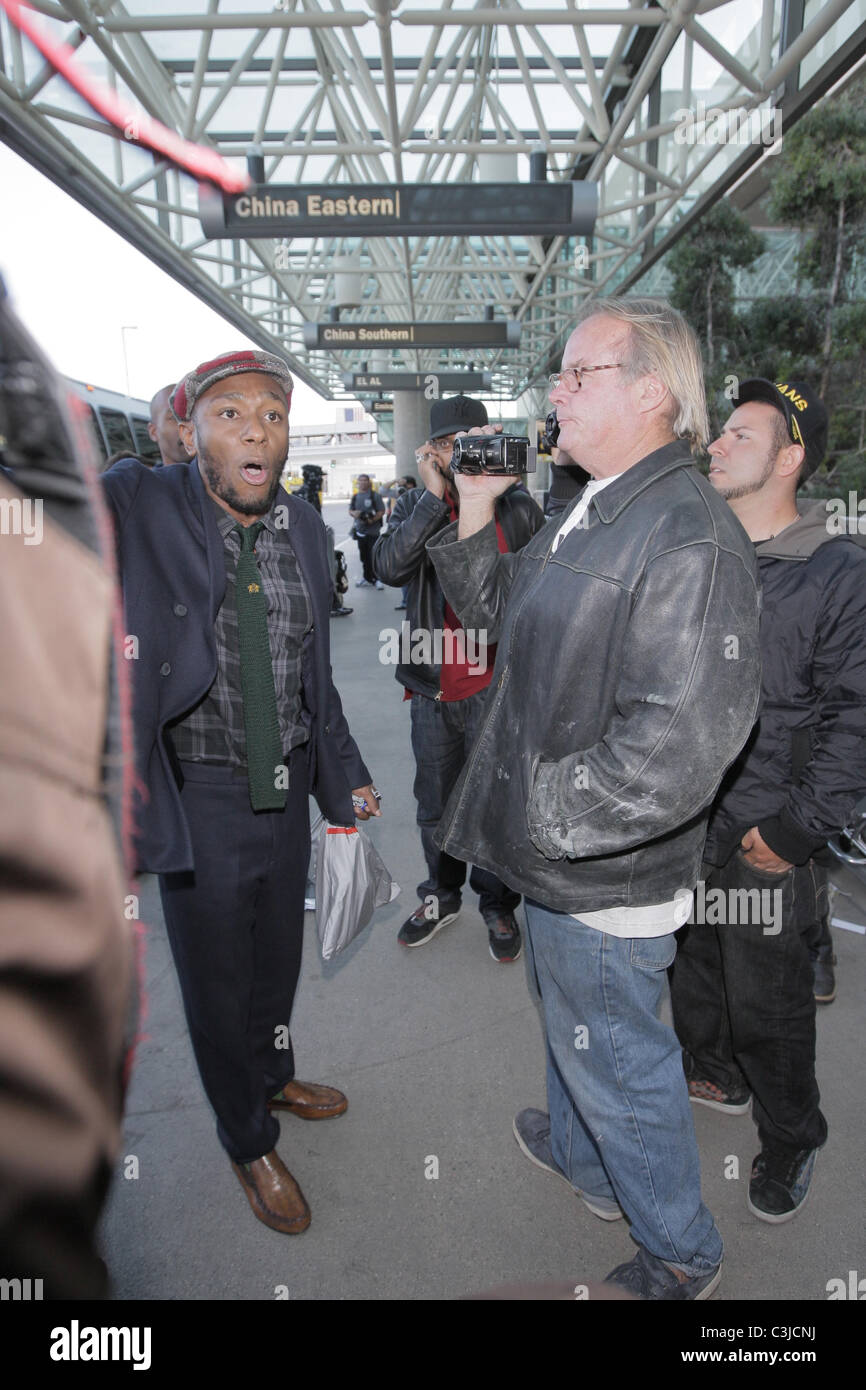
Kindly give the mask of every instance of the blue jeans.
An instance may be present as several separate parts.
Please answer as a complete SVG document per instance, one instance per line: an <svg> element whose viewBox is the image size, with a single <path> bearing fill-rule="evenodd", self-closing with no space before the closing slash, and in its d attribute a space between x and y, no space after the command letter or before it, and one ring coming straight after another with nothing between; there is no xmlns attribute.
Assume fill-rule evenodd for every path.
<svg viewBox="0 0 866 1390"><path fill-rule="evenodd" d="M677 949L673 934L649 938L617 938L527 899L527 932L546 1021L547 1082L553 1158L575 1188L603 1205L617 1202L631 1223L631 1235L647 1252L693 1276L713 1271L722 1259L722 1242L711 1215L701 1198L699 1159L677 1035L658 1017L668 970Z"/></svg>

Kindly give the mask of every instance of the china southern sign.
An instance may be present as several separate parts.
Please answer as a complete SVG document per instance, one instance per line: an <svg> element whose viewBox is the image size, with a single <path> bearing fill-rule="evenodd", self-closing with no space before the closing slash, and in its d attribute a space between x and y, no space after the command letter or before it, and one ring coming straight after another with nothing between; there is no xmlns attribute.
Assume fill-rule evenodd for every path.
<svg viewBox="0 0 866 1390"><path fill-rule="evenodd" d="M363 391L424 391L428 399L435 399L442 391L489 390L492 385L492 377L489 371L433 372L419 373L386 371L378 373L346 373L341 376L346 390Z"/></svg>
<svg viewBox="0 0 866 1390"><path fill-rule="evenodd" d="M304 344L307 349L328 348L336 350L361 349L371 346L400 347L518 347L520 342L522 324L515 320L485 321L475 322L335 323L305 323L303 327Z"/></svg>
<svg viewBox="0 0 866 1390"><path fill-rule="evenodd" d="M597 184L582 181L538 182L521 183L347 185L255 185L239 194L224 194L211 185L199 185L199 213L203 232L208 238L305 237L348 234L371 236L455 234L589 235L593 230L598 206Z"/></svg>

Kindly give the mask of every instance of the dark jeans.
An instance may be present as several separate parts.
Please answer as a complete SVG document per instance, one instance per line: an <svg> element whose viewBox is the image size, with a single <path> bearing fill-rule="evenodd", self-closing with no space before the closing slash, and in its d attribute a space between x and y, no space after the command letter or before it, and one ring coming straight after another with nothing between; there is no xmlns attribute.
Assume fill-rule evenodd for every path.
<svg viewBox="0 0 866 1390"><path fill-rule="evenodd" d="M372 553L379 536L379 530L373 530L368 534L356 536L363 573L363 577L370 583L375 583L377 578L372 565Z"/></svg>
<svg viewBox="0 0 866 1390"><path fill-rule="evenodd" d="M192 1044L206 1094L216 1114L219 1140L235 1162L253 1161L274 1149L279 1133L279 1122L267 1112L266 1101L294 1077L294 1058L288 1031L301 960L306 869L310 850L306 748L294 749L288 761L290 782L286 806L282 811L252 812L247 782L225 768L185 763L182 799L193 842L195 872L160 876L160 887L168 935L178 974Z"/></svg>
<svg viewBox="0 0 866 1390"><path fill-rule="evenodd" d="M701 911L700 883L693 920L682 931L670 982L674 1025L684 1051L684 1063L688 1079L707 1079L732 1092L750 1090L761 1146L784 1152L817 1148L825 1142L828 1127L819 1107L819 1092L815 1077L815 1004L810 946L826 910L827 876L813 861L779 876L753 869L738 850L722 869L705 865L704 905Z"/></svg>
<svg viewBox="0 0 866 1390"><path fill-rule="evenodd" d="M414 792L417 803L417 816L428 873L427 879L418 886L418 893L423 901L430 895L446 901L455 899L459 903L468 865L439 849L432 838L471 749L486 710L487 689L460 701L442 702L414 693L411 699L411 736L416 765ZM469 879L471 888L478 893L481 914L485 918L516 909L521 897L489 871L473 866Z"/></svg>

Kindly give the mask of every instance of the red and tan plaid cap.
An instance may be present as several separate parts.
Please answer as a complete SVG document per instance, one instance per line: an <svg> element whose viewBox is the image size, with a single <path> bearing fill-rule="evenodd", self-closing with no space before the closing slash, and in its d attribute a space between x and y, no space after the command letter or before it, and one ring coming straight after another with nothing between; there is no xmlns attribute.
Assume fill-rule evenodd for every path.
<svg viewBox="0 0 866 1390"><path fill-rule="evenodd" d="M256 371L273 376L283 388L289 408L294 383L286 363L280 357L261 351L244 350L227 353L201 364L180 380L170 398L171 409L179 421L189 420L196 402L205 391L219 380L238 373Z"/></svg>

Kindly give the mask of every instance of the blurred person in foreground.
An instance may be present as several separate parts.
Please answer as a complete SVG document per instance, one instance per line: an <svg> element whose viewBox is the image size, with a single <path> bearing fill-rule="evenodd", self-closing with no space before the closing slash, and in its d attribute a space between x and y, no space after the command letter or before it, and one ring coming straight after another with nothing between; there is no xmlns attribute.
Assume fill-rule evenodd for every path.
<svg viewBox="0 0 866 1390"><path fill-rule="evenodd" d="M608 1281L646 1299L706 1299L721 1279L722 1241L701 1195L697 1145L677 1037L658 1017L669 967L698 876L710 802L754 721L759 692L758 595L754 557L743 529L694 465L693 452L706 441L707 420L699 346L685 320L662 300L592 300L570 336L549 393L560 423L560 445L592 478L560 520L552 520L516 555L500 554L492 519L506 478L457 474L460 519L427 544L447 598L464 624L485 625L498 647L489 715L446 810L437 839L443 851L479 863L525 895L528 936L546 1024L548 1110L523 1109L513 1123L518 1145L534 1164L567 1180L591 1212L605 1221L627 1216L639 1253L607 1275Z"/></svg>
<svg viewBox="0 0 866 1390"><path fill-rule="evenodd" d="M431 438L416 456L423 485L398 498L387 534L377 542L373 562L377 573L390 585L408 586L406 622L411 649L402 653L395 674L411 704L411 737L416 766L414 791L427 875L417 888L421 904L401 926L397 939L408 948L421 946L459 915L468 862L474 864L468 877L487 928L489 953L498 964L516 962L522 951L521 933L514 914L521 898L496 875L475 864L471 855L457 857L442 852L434 839L442 814L486 714L495 653L484 632L473 632L466 641L459 620L447 602L426 549L428 542L459 515L460 502L450 465L456 433L489 420L484 404L462 394L432 402L430 414ZM496 505L496 542L501 551L518 552L544 523L543 514L521 483L512 476Z"/></svg>
<svg viewBox="0 0 866 1390"><path fill-rule="evenodd" d="M167 932L179 977L190 1035L205 1091L216 1114L218 1134L256 1218L283 1234L304 1231L312 1218L302 1191L276 1151L280 1110L314 1121L341 1115L349 1103L338 1089L297 1080L289 1026L301 960L306 872L310 849L308 796L311 791L328 820L346 827L380 813L370 777L347 726L330 671L328 614L331 591L323 524L313 508L279 487L288 448L292 379L284 360L264 352L238 351L204 362L180 380L171 401L191 464L151 470L132 462L118 464L101 478L116 522L128 631L138 639L138 659L132 662L138 774L149 796L140 813L136 848L140 870L158 873Z"/></svg>
<svg viewBox="0 0 866 1390"><path fill-rule="evenodd" d="M0 279L0 603L3 613L3 679L0 683L0 859L0 1271L5 1299L93 1299L108 1295L108 1276L94 1237L119 1149L122 1101L137 1023L129 849L132 748L126 715L128 664L122 658L122 630L110 525L96 482L97 456L82 404L73 397L14 314Z"/></svg>
<svg viewBox="0 0 866 1390"><path fill-rule="evenodd" d="M797 502L797 490L823 462L829 423L823 403L808 383L749 379L739 384L722 435L710 445L709 482L741 522L755 548L761 584L762 709L748 742L725 777L712 813L704 856L705 889L692 920L683 930L672 974L672 1004L692 1100L725 1113L742 1114L751 1104L761 1146L751 1171L747 1205L754 1216L769 1223L787 1222L799 1212L809 1193L816 1156L828 1137L815 1075L815 952L830 981L822 992L832 998L832 944L829 939L826 871L818 861L829 837L841 831L866 786L866 555L852 536L835 534L824 500ZM749 898L762 905L759 913L735 912Z"/></svg>

